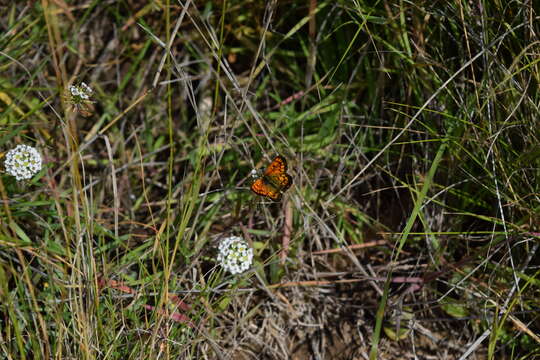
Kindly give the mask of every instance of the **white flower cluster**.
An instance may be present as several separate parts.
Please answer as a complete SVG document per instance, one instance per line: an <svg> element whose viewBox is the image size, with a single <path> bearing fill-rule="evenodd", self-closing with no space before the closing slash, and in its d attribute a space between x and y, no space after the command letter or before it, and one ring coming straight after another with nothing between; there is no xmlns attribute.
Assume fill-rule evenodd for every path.
<svg viewBox="0 0 540 360"><path fill-rule="evenodd" d="M94 91L85 83L83 82L79 85L71 85L69 86L69 90L71 94L73 97L77 97L83 100L88 100Z"/></svg>
<svg viewBox="0 0 540 360"><path fill-rule="evenodd" d="M242 238L235 236L234 236L223 239L219 246L218 262L220 262L224 269L233 274L238 274L244 272L251 266L253 258L253 251L246 242L242 240Z"/></svg>
<svg viewBox="0 0 540 360"><path fill-rule="evenodd" d="M31 178L42 169L42 160L41 156L35 148L25 145L18 145L6 154L5 167L7 173L15 177L18 181Z"/></svg>

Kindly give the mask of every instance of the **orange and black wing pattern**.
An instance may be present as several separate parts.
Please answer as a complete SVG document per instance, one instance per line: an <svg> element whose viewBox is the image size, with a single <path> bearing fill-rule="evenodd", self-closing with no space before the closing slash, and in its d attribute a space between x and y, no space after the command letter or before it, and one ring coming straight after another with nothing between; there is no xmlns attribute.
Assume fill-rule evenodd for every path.
<svg viewBox="0 0 540 360"><path fill-rule="evenodd" d="M276 156L266 169L261 177L254 181L251 187L252 191L257 194L268 198L274 201L280 201L283 192L290 188L292 184L292 177L286 173L287 169L287 160L281 156Z"/></svg>

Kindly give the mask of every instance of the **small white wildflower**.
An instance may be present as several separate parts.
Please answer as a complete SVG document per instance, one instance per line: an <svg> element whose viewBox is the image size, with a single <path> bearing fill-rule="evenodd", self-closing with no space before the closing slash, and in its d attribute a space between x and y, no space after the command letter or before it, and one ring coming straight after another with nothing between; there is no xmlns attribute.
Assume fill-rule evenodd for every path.
<svg viewBox="0 0 540 360"><path fill-rule="evenodd" d="M80 94L79 88L75 86L71 85L69 87L70 93L74 96L79 96Z"/></svg>
<svg viewBox="0 0 540 360"><path fill-rule="evenodd" d="M220 262L224 269L233 274L238 274L244 272L251 266L253 258L253 251L246 242L242 240L242 238L236 236L232 236L222 240L219 246L219 251L217 260Z"/></svg>
<svg viewBox="0 0 540 360"><path fill-rule="evenodd" d="M82 100L88 100L94 91L85 83L83 82L78 85L70 85L68 89L71 94L73 98L72 100L76 102Z"/></svg>
<svg viewBox="0 0 540 360"><path fill-rule="evenodd" d="M80 84L75 84L69 85L66 91L65 96L68 103L72 105L73 109L78 112L82 115L86 117L91 116L94 111L93 101L90 99L93 93L93 89L85 83L81 82Z"/></svg>
<svg viewBox="0 0 540 360"><path fill-rule="evenodd" d="M42 160L41 156L35 148L25 145L18 145L7 153L4 165L7 173L15 177L18 181L31 178L42 169Z"/></svg>
<svg viewBox="0 0 540 360"><path fill-rule="evenodd" d="M81 98L85 100L88 100L93 91L86 83L82 82L79 89Z"/></svg>
<svg viewBox="0 0 540 360"><path fill-rule="evenodd" d="M80 85L81 89L83 89L86 94L90 95L94 92L93 91L86 83L82 82Z"/></svg>

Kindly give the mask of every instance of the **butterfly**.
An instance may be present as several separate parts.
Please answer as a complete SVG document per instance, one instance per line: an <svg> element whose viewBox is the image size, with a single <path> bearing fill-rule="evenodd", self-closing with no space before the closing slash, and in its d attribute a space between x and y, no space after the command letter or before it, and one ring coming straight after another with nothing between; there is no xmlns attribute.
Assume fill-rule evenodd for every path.
<svg viewBox="0 0 540 360"><path fill-rule="evenodd" d="M251 190L258 195L264 196L274 201L281 201L282 193L289 189L292 184L292 177L286 173L287 169L287 160L281 156L276 156L266 169L261 177L255 180L251 186Z"/></svg>

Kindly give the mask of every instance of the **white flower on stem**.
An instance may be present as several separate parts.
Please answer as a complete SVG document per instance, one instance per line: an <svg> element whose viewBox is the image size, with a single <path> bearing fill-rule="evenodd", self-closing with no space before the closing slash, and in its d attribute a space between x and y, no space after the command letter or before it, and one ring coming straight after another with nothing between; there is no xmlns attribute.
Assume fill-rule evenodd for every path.
<svg viewBox="0 0 540 360"><path fill-rule="evenodd" d="M72 96L80 96L80 93L79 88L73 85L70 85L69 88L70 92Z"/></svg>
<svg viewBox="0 0 540 360"><path fill-rule="evenodd" d="M82 82L79 85L75 84L69 85L66 91L65 96L67 102L71 104L74 110L80 113L86 117L90 116L94 111L93 100L92 102L91 97L94 91L86 83Z"/></svg>
<svg viewBox="0 0 540 360"><path fill-rule="evenodd" d="M238 274L244 272L251 266L253 258L253 251L246 242L239 237L235 236L231 236L222 240L219 246L218 260L224 269L232 274Z"/></svg>
<svg viewBox="0 0 540 360"><path fill-rule="evenodd" d="M81 96L84 99L90 99L88 98L92 95L93 91L86 83L83 82L80 84Z"/></svg>
<svg viewBox="0 0 540 360"><path fill-rule="evenodd" d="M94 91L86 84L86 83L82 82L78 85L70 85L69 87L69 91L74 99L72 99L73 101L82 100L88 100Z"/></svg>
<svg viewBox="0 0 540 360"><path fill-rule="evenodd" d="M7 173L15 177L18 181L31 178L42 169L42 160L41 156L35 148L25 145L17 145L16 147L8 152L4 164Z"/></svg>

